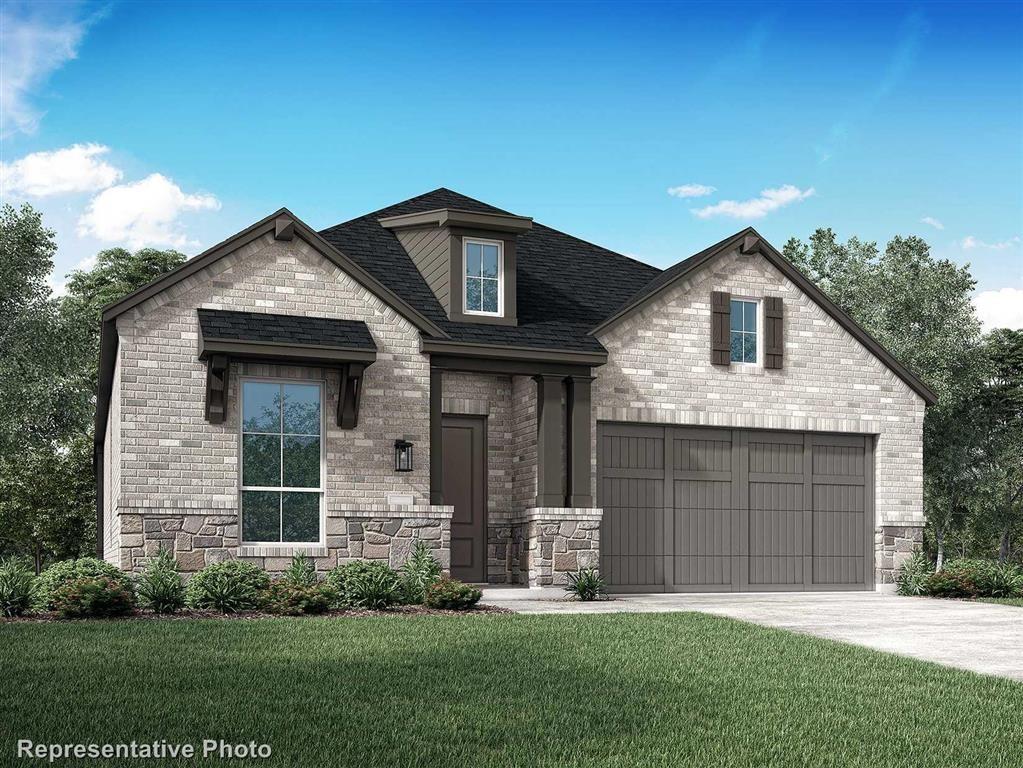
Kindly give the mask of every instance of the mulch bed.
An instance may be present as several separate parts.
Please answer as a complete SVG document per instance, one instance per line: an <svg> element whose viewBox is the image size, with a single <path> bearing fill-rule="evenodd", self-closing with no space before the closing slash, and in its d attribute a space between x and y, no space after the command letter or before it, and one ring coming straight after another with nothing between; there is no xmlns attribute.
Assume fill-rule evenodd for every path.
<svg viewBox="0 0 1023 768"><path fill-rule="evenodd" d="M369 617L476 616L515 613L507 608L478 603L473 609L460 611L428 608L422 605L410 605L396 606L385 610L353 609L336 610L318 614L287 616L260 611L245 611L225 614L214 610L184 609L174 614L157 614L147 611L140 611L120 617L70 619L53 612L48 612L8 618L0 617L0 623L38 623L100 621L106 622L121 621L172 621L202 619L255 620L274 618L365 618Z"/></svg>

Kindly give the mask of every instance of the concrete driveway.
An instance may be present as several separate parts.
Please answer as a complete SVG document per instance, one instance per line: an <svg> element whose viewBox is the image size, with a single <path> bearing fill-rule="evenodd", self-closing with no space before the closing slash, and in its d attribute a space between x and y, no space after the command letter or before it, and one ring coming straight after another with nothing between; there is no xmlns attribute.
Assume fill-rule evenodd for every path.
<svg viewBox="0 0 1023 768"><path fill-rule="evenodd" d="M1008 606L922 598L909 598L873 592L821 593L747 593L620 595L607 602L583 603L562 601L564 593L550 590L485 589L483 601L524 613L690 612L708 613L850 643L977 672L1023 681L1023 608Z"/></svg>

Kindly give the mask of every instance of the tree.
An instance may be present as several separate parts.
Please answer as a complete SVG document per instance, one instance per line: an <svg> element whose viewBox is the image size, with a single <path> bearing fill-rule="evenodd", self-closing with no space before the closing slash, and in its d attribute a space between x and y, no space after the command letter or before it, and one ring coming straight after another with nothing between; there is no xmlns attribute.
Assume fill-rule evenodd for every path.
<svg viewBox="0 0 1023 768"><path fill-rule="evenodd" d="M999 538L998 557L1002 562L1010 558L1012 532L1023 523L1023 330L995 329L985 338L984 352L990 366L989 375L975 397L982 433L981 486L990 521Z"/></svg>
<svg viewBox="0 0 1023 768"><path fill-rule="evenodd" d="M110 249L99 253L95 267L71 274L66 297L55 299L47 282L56 249L54 233L43 226L41 215L27 204L18 209L5 205L0 211L0 553L31 554L38 570L47 560L78 556L95 548L95 484L92 464L93 420L98 363L100 314L104 305L118 299L179 265L186 257L175 251Z"/></svg>

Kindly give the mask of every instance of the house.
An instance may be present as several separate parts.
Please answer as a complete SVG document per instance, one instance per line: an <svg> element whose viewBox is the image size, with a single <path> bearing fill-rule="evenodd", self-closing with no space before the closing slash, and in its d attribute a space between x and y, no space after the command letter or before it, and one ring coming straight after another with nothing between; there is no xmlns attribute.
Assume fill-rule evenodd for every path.
<svg viewBox="0 0 1023 768"><path fill-rule="evenodd" d="M443 188L316 233L283 208L104 310L96 436L100 555L126 569L139 569L160 546L172 548L185 572L231 557L279 571L294 552L307 552L321 570L353 557L402 563L416 539L427 541L454 576L467 581L540 585L562 582L567 571L598 565L613 591L864 590L892 581L894 569L922 539L922 418L936 396L754 231L746 229L663 271Z"/></svg>

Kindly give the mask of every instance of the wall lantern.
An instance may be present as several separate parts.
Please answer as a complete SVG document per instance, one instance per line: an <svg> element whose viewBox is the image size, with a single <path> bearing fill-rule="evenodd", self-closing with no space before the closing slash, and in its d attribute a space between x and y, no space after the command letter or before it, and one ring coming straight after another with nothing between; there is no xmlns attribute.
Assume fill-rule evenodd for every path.
<svg viewBox="0 0 1023 768"><path fill-rule="evenodd" d="M413 443L400 439L395 441L394 445L395 453L395 472L409 472L413 470Z"/></svg>

